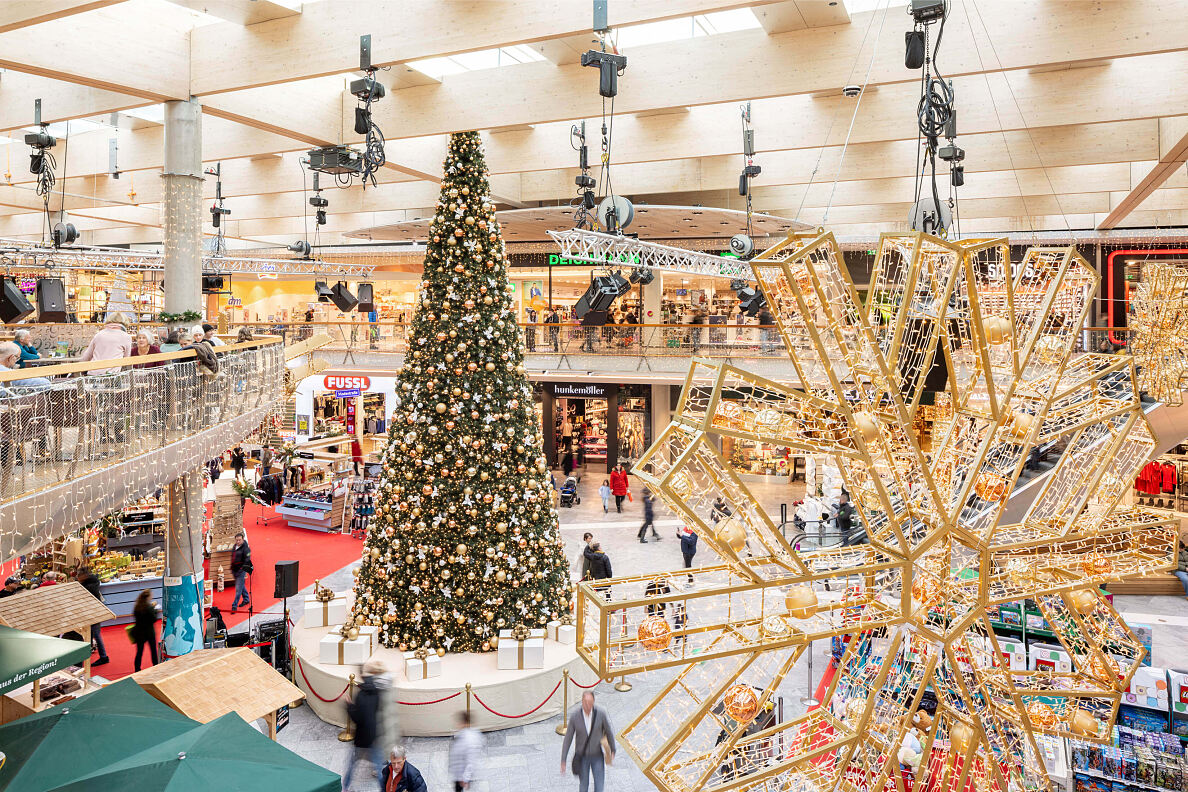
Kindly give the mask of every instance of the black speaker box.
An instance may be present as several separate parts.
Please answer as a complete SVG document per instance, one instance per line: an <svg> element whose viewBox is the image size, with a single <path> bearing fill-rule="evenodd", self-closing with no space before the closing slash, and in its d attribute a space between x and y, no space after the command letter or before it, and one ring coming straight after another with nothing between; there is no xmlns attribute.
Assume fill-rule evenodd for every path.
<svg viewBox="0 0 1188 792"><path fill-rule="evenodd" d="M274 598L280 598L294 597L298 592L298 560L283 560L275 562L275 583Z"/></svg>
<svg viewBox="0 0 1188 792"><path fill-rule="evenodd" d="M11 323L19 321L33 313L34 308L16 282L5 278L0 287L0 320L4 323Z"/></svg>
<svg viewBox="0 0 1188 792"><path fill-rule="evenodd" d="M358 292L357 296L358 302L357 310L361 313L371 312L375 310L373 292L373 284L367 283L360 283L358 286Z"/></svg>
<svg viewBox="0 0 1188 792"><path fill-rule="evenodd" d="M220 292L224 289L224 278L221 276L212 276L204 275L202 278L202 294L210 294Z"/></svg>
<svg viewBox="0 0 1188 792"><path fill-rule="evenodd" d="M38 317L40 322L64 323L67 319L65 289L63 280L59 278L42 278L37 281L36 293Z"/></svg>
<svg viewBox="0 0 1188 792"><path fill-rule="evenodd" d="M349 312L355 308L359 301L349 290L345 281L339 281L332 289L330 299L339 310L343 312Z"/></svg>

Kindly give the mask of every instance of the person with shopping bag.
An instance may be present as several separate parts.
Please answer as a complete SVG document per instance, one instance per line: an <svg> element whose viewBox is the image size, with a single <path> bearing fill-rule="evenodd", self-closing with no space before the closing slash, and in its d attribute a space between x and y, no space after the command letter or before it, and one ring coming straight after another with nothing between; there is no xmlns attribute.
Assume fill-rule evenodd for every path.
<svg viewBox="0 0 1188 792"><path fill-rule="evenodd" d="M628 494L628 477L622 465L617 465L610 475L609 481L612 493L615 499L616 511L621 514L623 500Z"/></svg>

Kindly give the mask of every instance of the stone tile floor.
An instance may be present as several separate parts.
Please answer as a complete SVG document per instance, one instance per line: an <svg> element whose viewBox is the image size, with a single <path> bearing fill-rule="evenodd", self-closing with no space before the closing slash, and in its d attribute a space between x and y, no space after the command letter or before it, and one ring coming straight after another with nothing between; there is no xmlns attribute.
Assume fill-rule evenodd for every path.
<svg viewBox="0 0 1188 792"><path fill-rule="evenodd" d="M643 517L638 483L632 489L636 501L624 503L623 514L615 513L612 499L610 514L604 514L596 491L603 475L585 475L580 485L581 504L559 510L562 535L573 559L580 548L582 532L591 531L610 555L617 575L680 569L683 564L675 532L680 521L658 501L656 505L656 527L662 539L642 544L635 538ZM569 790L578 787L573 775L559 773L561 738L553 732L560 720L556 719L485 734L486 746L482 777L473 788L475 792L501 792L525 789ZM1188 669L1188 609L1184 597L1115 597L1116 607L1135 621L1152 624L1154 637L1153 664ZM336 772L343 773L353 750L350 744L337 741L338 728L321 722L306 706L290 712L290 725L280 733L278 741L301 755ZM597 688L598 704L606 709L616 730L635 717L677 671L667 670L633 676L631 691L619 693L603 685ZM430 792L453 790L447 767L449 739L438 737L405 739L409 760L423 772ZM629 759L621 753L614 766L606 770L606 789L615 792L644 792L656 788ZM803 659L786 679L780 690L786 719L804 712L802 700L809 688L809 671ZM790 503L803 495L803 483L789 485L755 484L750 487L771 514L778 514L780 502ZM812 680L815 684L829 661L829 641L818 641L814 647ZM361 764L352 788L357 792L380 788ZM349 566L324 581L333 588L346 588L351 582ZM711 563L717 559L707 550L693 561ZM303 596L289 606L299 616Z"/></svg>

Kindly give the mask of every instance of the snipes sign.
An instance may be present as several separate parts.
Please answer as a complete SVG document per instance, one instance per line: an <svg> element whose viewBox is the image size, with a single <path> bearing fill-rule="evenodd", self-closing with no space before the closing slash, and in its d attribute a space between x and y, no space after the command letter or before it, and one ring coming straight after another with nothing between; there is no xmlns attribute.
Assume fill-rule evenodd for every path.
<svg viewBox="0 0 1188 792"><path fill-rule="evenodd" d="M370 378L365 376L329 375L324 377L324 388L331 391L352 390L367 391L370 387Z"/></svg>

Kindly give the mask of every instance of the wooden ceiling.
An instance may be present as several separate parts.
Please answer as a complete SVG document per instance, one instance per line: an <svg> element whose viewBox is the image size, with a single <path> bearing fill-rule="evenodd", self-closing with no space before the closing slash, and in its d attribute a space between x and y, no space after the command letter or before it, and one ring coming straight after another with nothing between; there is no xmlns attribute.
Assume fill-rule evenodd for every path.
<svg viewBox="0 0 1188 792"><path fill-rule="evenodd" d="M358 37L367 32L389 94L375 105L375 119L387 138L387 162L377 188L326 189L330 214L320 241L339 244L347 232L424 217L436 199L447 133L458 129L482 129L495 193L505 208L565 205L573 196L576 155L570 144L570 125L585 118L596 161L601 100L595 70L579 66L578 55L590 45L590 3L583 0L323 0L302 5L284 0L8 0L0 6L0 133L17 141L0 145L0 236L39 238L44 225L22 137L40 97L45 121L72 121L70 133L56 148L59 182L50 209L64 208L89 244L160 242L161 101L194 97L203 105L203 160L222 165L229 245L287 244L305 234L306 178L298 158L313 145L360 142L352 129L355 100L344 88L358 62ZM610 24L625 35L634 26L748 8L759 24L752 29L621 46L629 61L616 101L612 158L615 190L643 203L744 208L736 187L742 163L739 105L750 100L761 174L754 182L754 209L860 237L905 228L919 152L915 116L920 80L903 66L903 33L911 27L900 0L610 0ZM939 66L954 82L967 182L959 193L963 233L1188 227L1188 35L1188 0L951 0ZM408 66L410 62L519 45L531 48L542 60L433 77ZM861 101L841 95L843 85L865 82ZM947 167L939 179L947 197Z"/></svg>

